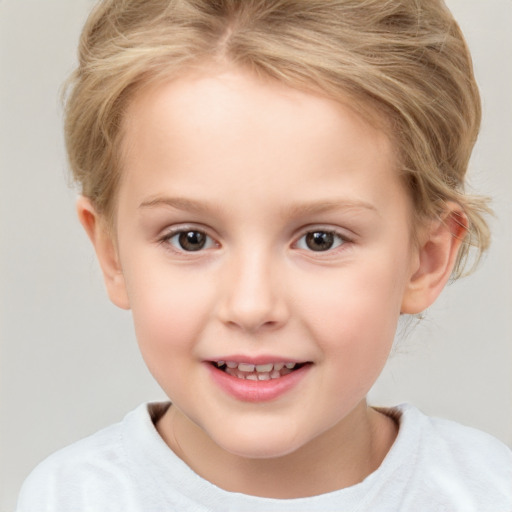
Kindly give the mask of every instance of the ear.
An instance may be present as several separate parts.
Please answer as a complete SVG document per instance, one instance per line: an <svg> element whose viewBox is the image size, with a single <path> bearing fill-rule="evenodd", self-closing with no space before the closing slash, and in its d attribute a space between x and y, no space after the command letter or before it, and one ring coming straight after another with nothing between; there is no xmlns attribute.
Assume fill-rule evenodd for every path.
<svg viewBox="0 0 512 512"><path fill-rule="evenodd" d="M468 220L460 206L454 203L447 203L445 212L439 220L432 220L422 233L418 248L417 257L403 298L401 312L407 314L417 314L423 311L433 304L450 278L460 247L468 231Z"/></svg>
<svg viewBox="0 0 512 512"><path fill-rule="evenodd" d="M108 229L105 219L97 212L92 203L88 198L81 196L77 201L76 205L78 217L94 247L100 266L102 270L107 291L111 301L120 308L125 309L130 309L124 276L122 271L114 238Z"/></svg>

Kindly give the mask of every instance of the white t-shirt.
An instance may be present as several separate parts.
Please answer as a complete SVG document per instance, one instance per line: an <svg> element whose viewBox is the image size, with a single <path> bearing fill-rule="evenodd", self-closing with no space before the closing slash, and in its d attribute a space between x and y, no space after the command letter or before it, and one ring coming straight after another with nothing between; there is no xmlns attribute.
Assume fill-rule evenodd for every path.
<svg viewBox="0 0 512 512"><path fill-rule="evenodd" d="M154 427L154 421L165 409L164 404L144 404L126 416L122 422L109 427L50 456L33 471L24 484L18 502L17 512L204 512L208 511L237 512L307 512L512 512L512 451L490 435L445 420L429 418L408 404L383 411L399 420L399 432L396 440L380 467L359 484L315 497L282 500L262 498L224 491L198 476L168 448Z"/></svg>

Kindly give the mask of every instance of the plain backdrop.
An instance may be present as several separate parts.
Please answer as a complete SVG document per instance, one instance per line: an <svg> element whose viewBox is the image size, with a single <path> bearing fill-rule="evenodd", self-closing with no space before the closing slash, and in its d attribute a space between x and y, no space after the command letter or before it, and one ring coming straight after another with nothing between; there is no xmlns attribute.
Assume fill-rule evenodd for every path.
<svg viewBox="0 0 512 512"><path fill-rule="evenodd" d="M0 512L12 511L21 482L36 463L55 450L116 421L141 402L164 398L139 356L128 313L109 304L91 248L74 215L76 192L67 186L67 167L62 138L62 117L58 89L74 65L79 31L92 4L91 0L0 0L0 337ZM429 414L443 416L483 429L512 446L512 94L512 0L447 0L466 34L474 58L477 78L482 90L484 113L482 132L471 163L471 181L476 189L494 197L493 246L477 273L449 287L418 327L410 328L371 394L372 402L383 406L409 400Z"/></svg>

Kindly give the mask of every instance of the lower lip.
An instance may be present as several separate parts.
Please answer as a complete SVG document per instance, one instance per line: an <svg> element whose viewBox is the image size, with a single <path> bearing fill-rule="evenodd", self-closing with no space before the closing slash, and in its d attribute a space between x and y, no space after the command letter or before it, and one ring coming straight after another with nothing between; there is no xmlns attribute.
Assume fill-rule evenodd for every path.
<svg viewBox="0 0 512 512"><path fill-rule="evenodd" d="M213 380L223 391L240 401L257 403L258 402L266 402L274 400L289 392L298 385L301 380L305 377L311 366L312 365L308 364L280 378L263 381L256 381L238 378L230 375L223 371L218 369L210 363L206 363L208 366Z"/></svg>

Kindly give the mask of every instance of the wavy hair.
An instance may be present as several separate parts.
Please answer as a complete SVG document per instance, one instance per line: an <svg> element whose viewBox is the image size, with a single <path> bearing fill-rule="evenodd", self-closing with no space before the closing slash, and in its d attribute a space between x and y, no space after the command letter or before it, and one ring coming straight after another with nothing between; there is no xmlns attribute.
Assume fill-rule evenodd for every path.
<svg viewBox="0 0 512 512"><path fill-rule="evenodd" d="M73 176L83 193L107 219L113 219L120 176L123 115L134 94L148 84L178 76L187 67L218 60L227 61L296 88L319 91L334 99L348 101L365 116L377 113L385 121L399 156L400 170L414 202L416 219L442 217L446 202L452 201L460 205L468 219L469 231L459 253L453 277L461 276L471 247L476 249L477 261L489 245L490 235L484 215L490 211L485 198L465 193L465 178L471 153L479 131L481 107L469 52L460 29L442 0L103 0L92 10L80 39L78 67L67 82L65 131L68 154Z"/></svg>

